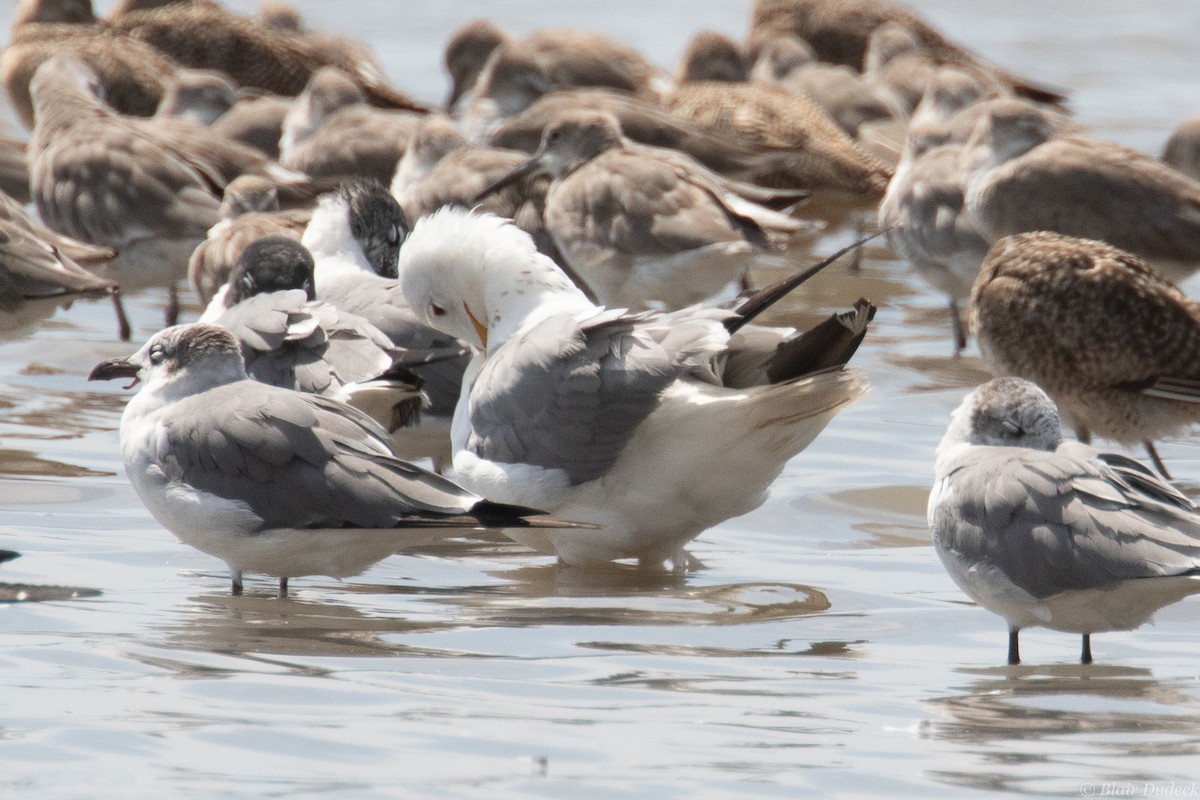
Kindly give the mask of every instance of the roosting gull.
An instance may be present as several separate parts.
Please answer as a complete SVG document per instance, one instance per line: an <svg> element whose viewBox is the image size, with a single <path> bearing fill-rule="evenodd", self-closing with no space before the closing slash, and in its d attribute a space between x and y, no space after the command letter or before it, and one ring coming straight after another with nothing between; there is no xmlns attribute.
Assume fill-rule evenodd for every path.
<svg viewBox="0 0 1200 800"><path fill-rule="evenodd" d="M288 577L319 574L340 578L356 574L389 555L433 537L491 528L564 524L531 511L490 503L439 476L396 458L387 433L363 413L334 400L249 381L237 342L225 328L205 323L169 327L155 335L133 356L104 361L94 368L88 379L132 378L145 386L127 405L121 420L120 441L126 471L138 494L156 519L185 543L228 563L234 595L241 594L243 572L257 572L278 577L280 596L286 595Z"/></svg>
<svg viewBox="0 0 1200 800"><path fill-rule="evenodd" d="M978 604L1005 618L1009 626L1008 664L1019 664L1019 630L1033 625L1082 634L1081 663L1091 663L1090 635L1095 632L1135 629L1159 609L1200 590L1200 512L1191 501L1135 460L1123 455L1100 453L1085 444L1063 440L1059 415L1053 401L1035 385L1021 378L997 378L971 392L953 414L947 432L938 447L934 485L927 514L938 553L954 581Z"/></svg>
<svg viewBox="0 0 1200 800"><path fill-rule="evenodd" d="M645 564L681 563L681 547L708 527L758 507L788 459L805 448L838 411L866 393L866 379L844 366L863 337L874 308L865 301L803 334L744 325L803 278L747 296L729 308L692 307L673 313L636 313L594 306L551 260L538 252L527 234L500 218L449 208L418 221L400 254L400 280L413 310L427 323L480 348L467 372L452 428L455 479L504 503L533 504L605 527L579 535L509 531L515 539L572 564L636 557Z"/></svg>

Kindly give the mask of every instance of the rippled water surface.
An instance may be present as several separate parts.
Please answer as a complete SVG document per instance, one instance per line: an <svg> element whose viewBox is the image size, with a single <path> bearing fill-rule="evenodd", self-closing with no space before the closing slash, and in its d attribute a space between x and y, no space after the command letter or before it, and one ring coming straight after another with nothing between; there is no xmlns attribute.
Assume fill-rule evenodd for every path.
<svg viewBox="0 0 1200 800"><path fill-rule="evenodd" d="M943 302L878 245L855 274L836 266L776 313L778 320L813 320L867 295L881 310L855 362L871 379L873 393L834 420L813 446L790 463L764 507L703 534L690 549L705 567L685 575L643 575L628 569L570 570L501 540L454 545L385 561L353 580L298 579L291 600L276 600L270 580L252 580L245 597L231 598L223 565L181 545L147 515L121 472L115 427L127 395L115 386L86 384L85 374L100 359L128 353L104 300L29 309L0 333L0 545L25 554L0 568L3 581L97 589L93 598L0 604L0 797L502 797L959 796L990 791L1077 795L1185 791L1200 774L1200 603L1195 598L1161 612L1156 627L1095 637L1096 666L1076 665L1078 637L1033 630L1021 637L1028 666L1004 667L1004 623L967 602L941 570L923 522L935 444L963 392L986 377L975 350L953 360ZM1102 135L1156 154L1175 122L1200 110L1200 5L1173 1L1065 3L929 1L918 8L953 37L1011 68L1071 90L1077 117ZM749 19L749 2L479 2L405 3L308 0L299 4L310 23L357 35L372 44L396 84L428 102L445 96L439 49L459 23L487 14L519 33L541 26L591 27L614 34L669 68L692 33L706 26L740 37ZM154 287L129 293L137 340L157 330L167 293ZM1200 493L1200 447L1179 439L1161 451L1186 488ZM838 225L789 254L802 263L850 241L852 230ZM6 31L12 0L0 9Z"/></svg>

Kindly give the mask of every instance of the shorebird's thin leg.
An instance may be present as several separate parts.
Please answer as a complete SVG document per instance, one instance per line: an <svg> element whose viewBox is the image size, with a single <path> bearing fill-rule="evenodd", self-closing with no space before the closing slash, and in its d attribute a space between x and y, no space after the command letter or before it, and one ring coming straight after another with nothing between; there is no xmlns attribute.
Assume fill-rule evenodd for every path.
<svg viewBox="0 0 1200 800"><path fill-rule="evenodd" d="M1018 643L1019 632L1019 628L1013 628L1009 631L1008 654L1008 665L1016 665L1020 663L1019 650L1019 641Z"/></svg>
<svg viewBox="0 0 1200 800"><path fill-rule="evenodd" d="M180 311L180 306L177 283L172 282L169 289L168 303L165 310L165 322L168 327L177 324Z"/></svg>
<svg viewBox="0 0 1200 800"><path fill-rule="evenodd" d="M279 598L288 598L288 578L285 576L279 578Z"/></svg>
<svg viewBox="0 0 1200 800"><path fill-rule="evenodd" d="M241 596L243 593L242 575L240 571L231 571L231 594L234 596Z"/></svg>
<svg viewBox="0 0 1200 800"><path fill-rule="evenodd" d="M857 273L861 270L862 260L862 247L855 247L848 265L848 271L852 273ZM861 240L865 236L867 228L866 215L855 213L855 240Z"/></svg>
<svg viewBox="0 0 1200 800"><path fill-rule="evenodd" d="M1152 441L1147 440L1143 444L1146 451L1157 471L1167 480L1172 480L1172 476L1169 473L1164 463L1158 453Z"/></svg>
<svg viewBox="0 0 1200 800"><path fill-rule="evenodd" d="M1082 647L1080 661L1081 664L1089 664L1093 663L1090 642L1090 634L1084 633L1082 636Z"/></svg>
<svg viewBox="0 0 1200 800"><path fill-rule="evenodd" d="M131 325L124 309L123 303L119 289L113 291L112 298L118 325L119 340L124 342L131 340L132 330Z"/></svg>
<svg viewBox="0 0 1200 800"><path fill-rule="evenodd" d="M953 333L955 341L955 356L960 355L967 345L967 332L962 318L960 309L956 300L952 298L949 303Z"/></svg>

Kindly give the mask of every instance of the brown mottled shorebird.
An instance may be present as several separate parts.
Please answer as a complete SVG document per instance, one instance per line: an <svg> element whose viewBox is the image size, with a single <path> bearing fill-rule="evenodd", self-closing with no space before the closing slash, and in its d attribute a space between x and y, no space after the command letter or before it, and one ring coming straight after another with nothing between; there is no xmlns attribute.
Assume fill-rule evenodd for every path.
<svg viewBox="0 0 1200 800"><path fill-rule="evenodd" d="M749 78L749 69L746 56L738 44L723 34L709 30L702 30L691 39L683 55L677 74L677 82L706 81L746 82Z"/></svg>
<svg viewBox="0 0 1200 800"><path fill-rule="evenodd" d="M368 105L361 89L345 72L333 67L323 67L314 73L307 87L296 99L285 119L280 140L280 162L286 167L298 170L315 178L342 177L372 177L386 184L392 179L397 166L422 116L414 113L385 111Z"/></svg>
<svg viewBox="0 0 1200 800"><path fill-rule="evenodd" d="M315 71L323 66L335 66L347 72L362 89L371 103L382 107L421 111L426 109L383 81L370 64L345 63L336 51L325 51L253 19L234 14L214 3L192 1L121 14L109 23L109 31L151 44L181 65L196 68L216 69L225 73L241 86L256 88L287 96L295 96L302 91Z"/></svg>
<svg viewBox="0 0 1200 800"><path fill-rule="evenodd" d="M756 83L741 84L703 81L681 84L666 99L669 109L710 135L727 138L760 153L760 172L752 177L755 182L770 186L841 190L856 195L878 197L885 189L891 171L859 148L815 102L776 86Z"/></svg>
<svg viewBox="0 0 1200 800"><path fill-rule="evenodd" d="M1200 180L1200 117L1193 117L1182 122L1174 129L1165 145L1162 160L1175 169L1195 179Z"/></svg>
<svg viewBox="0 0 1200 800"><path fill-rule="evenodd" d="M967 207L977 228L991 241L1019 232L1049 230L1077 237L1103 240L1145 259L1170 279L1178 281L1200 267L1200 183L1141 153L1110 142L1073 136L1058 136L1053 124L1039 109L1017 101L996 101L990 113L979 122L964 153Z"/></svg>
<svg viewBox="0 0 1200 800"><path fill-rule="evenodd" d="M30 216L18 202L0 193L0 307L10 306L26 299L52 297L83 292L116 292L116 282L99 277L78 264L73 253L94 263L110 260L116 252L108 248L99 248L70 240L46 228Z"/></svg>
<svg viewBox="0 0 1200 800"><path fill-rule="evenodd" d="M743 281L752 258L771 247L771 235L786 236L802 227L796 221L739 197L721 178L680 153L643 146L624 139L615 116L583 109L563 116L546 130L541 147L530 159L484 192L500 188L537 170L548 173L553 179L546 197L545 221L561 255L604 306L641 308L658 303L677 309L709 298L731 284Z"/></svg>
<svg viewBox="0 0 1200 800"><path fill-rule="evenodd" d="M408 220L415 221L447 205L475 209L509 219L532 237L538 249L560 264L564 261L545 223L544 214L546 194L550 184L549 176L531 174L502 189L496 190L481 198L480 193L528 161L528 153L509 149L471 146L464 144L438 159L422 178L399 190L393 185L393 191Z"/></svg>
<svg viewBox="0 0 1200 800"><path fill-rule="evenodd" d="M196 70L181 68L171 77L155 115L169 117L181 118L202 126L210 125L231 109L237 100L237 87L221 74L211 70Z"/></svg>
<svg viewBox="0 0 1200 800"><path fill-rule="evenodd" d="M967 334L958 305L970 296L971 287L990 245L975 228L965 211L962 172L960 164L963 147L958 144L945 144L925 151L918 156L902 162L889 185L878 212L880 228L886 230L889 243L919 276L948 297L956 354L967 345Z"/></svg>
<svg viewBox="0 0 1200 800"><path fill-rule="evenodd" d="M419 121L390 182L390 192L398 198L410 187L415 185L425 178L438 162L448 154L468 145L466 137L450 117L440 113L430 113Z"/></svg>
<svg viewBox="0 0 1200 800"><path fill-rule="evenodd" d="M262 95L250 93L239 98L231 108L212 124L213 131L234 140L253 147L273 159L279 159L279 146L284 120L292 105L292 99L276 95Z"/></svg>
<svg viewBox="0 0 1200 800"><path fill-rule="evenodd" d="M570 30L540 30L523 39L515 40L489 20L476 20L465 25L450 38L445 51L445 64L453 83L445 108L451 111L463 96L477 86L495 66L488 63L502 46L510 57L530 59L547 84L545 91L582 86L597 86L647 96L656 95L655 83L660 77L658 70L640 53L608 37L593 32Z"/></svg>
<svg viewBox="0 0 1200 800"><path fill-rule="evenodd" d="M42 64L32 82L37 121L30 147L31 189L40 215L50 227L87 242L118 248L121 262L136 268L133 274L158 275L184 269L191 252L218 218L219 197L225 185L241 174L252 173L270 177L283 187L304 179L280 168L254 149L225 140L205 129L180 120L124 118L102 105L92 90L93 74L78 58L63 53Z"/></svg>
<svg viewBox="0 0 1200 800"><path fill-rule="evenodd" d="M125 115L150 116L154 114L176 65L173 61L146 43L115 35L95 24L96 20L56 13L65 9L86 7L90 16L91 2L76 3L65 0L32 0L23 7L33 12L25 23L20 16L14 22L10 41L0 54L0 77L14 109L25 126L32 129L34 122L29 84L37 68L48 59L60 52L72 52L96 73L108 105Z"/></svg>
<svg viewBox="0 0 1200 800"><path fill-rule="evenodd" d="M259 176L247 175L235 179L226 187L219 211L220 220L209 229L204 240L196 247L188 261L188 278L201 302L207 305L220 286L227 282L234 267L247 246L254 241L270 236L283 236L299 241L311 217L311 211L304 209L280 210L278 195L274 182Z"/></svg>
<svg viewBox="0 0 1200 800"><path fill-rule="evenodd" d="M863 79L878 89L898 117L905 118L909 117L921 99L926 85L938 68L938 62L927 53L919 39L904 26L894 23L887 23L876 28L869 38L863 64Z"/></svg>
<svg viewBox="0 0 1200 800"><path fill-rule="evenodd" d="M22 140L0 134L0 192L22 203L28 203L31 199L29 191L29 171L27 159L27 142Z"/></svg>
<svg viewBox="0 0 1200 800"><path fill-rule="evenodd" d="M325 31L311 29L306 26L298 10L288 3L275 0L268 0L259 6L257 17L264 25L301 41L310 49L323 52L333 65L352 65L358 70L380 81L384 81L384 70L374 54L366 44L353 38Z"/></svg>
<svg viewBox="0 0 1200 800"><path fill-rule="evenodd" d="M80 264L101 265L112 260L116 254L115 249L89 245L53 231L29 215L21 203L0 192L0 309L10 313L25 300L61 297L82 293L106 293L111 294L118 324L118 335L123 340L130 339L131 327L123 308L116 281L96 275Z"/></svg>
<svg viewBox="0 0 1200 800"><path fill-rule="evenodd" d="M796 36L810 43L823 61L861 69L871 34L882 25L893 22L912 32L936 63L975 65L990 72L1020 95L1039 102L1060 104L1065 98L1061 93L1015 75L986 61L951 41L914 13L887 0L756 0L753 9L749 39L756 53L758 44L780 35Z"/></svg>
<svg viewBox="0 0 1200 800"><path fill-rule="evenodd" d="M1048 231L1006 236L992 246L971 292L972 324L985 360L994 374L1023 377L1040 385L1054 400L1085 443L1093 434L1129 445L1141 442L1163 476L1168 474L1154 447L1154 440L1180 432L1200 419L1200 307L1140 258L1099 241L1073 238Z"/></svg>
<svg viewBox="0 0 1200 800"><path fill-rule="evenodd" d="M808 96L824 109L848 136L855 137L863 123L894 118L892 110L874 87L864 81L857 71L843 65L828 64L818 61L815 51L805 42L794 37L776 37L763 44L751 72L751 79L779 86L795 93Z"/></svg>

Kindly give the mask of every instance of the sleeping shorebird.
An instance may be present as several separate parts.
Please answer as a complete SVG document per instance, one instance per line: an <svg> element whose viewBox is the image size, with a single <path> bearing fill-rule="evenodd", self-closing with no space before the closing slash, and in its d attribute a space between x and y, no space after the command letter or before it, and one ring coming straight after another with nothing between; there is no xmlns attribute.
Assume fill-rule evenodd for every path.
<svg viewBox="0 0 1200 800"><path fill-rule="evenodd" d="M1039 232L1005 237L992 246L971 292L972 323L983 357L994 374L1023 377L1038 383L1053 399L1084 442L1094 435L1129 445L1143 443L1159 471L1168 474L1152 443L1159 438L1179 433L1200 419L1200 308L1142 259L1101 242Z"/></svg>
<svg viewBox="0 0 1200 800"><path fill-rule="evenodd" d="M628 142L622 135L616 118L604 113L581 111L565 115L545 130L542 146L531 158L484 192L483 196L536 171L545 171L553 179L546 197L545 218L548 231L569 268L605 306L639 308L658 302L676 309L709 298L731 284L742 281L752 260L771 246L770 235L786 236L802 228L795 220L740 198L722 179L681 154Z"/></svg>

